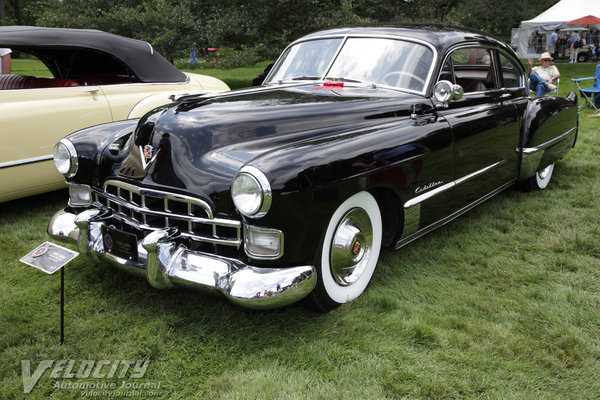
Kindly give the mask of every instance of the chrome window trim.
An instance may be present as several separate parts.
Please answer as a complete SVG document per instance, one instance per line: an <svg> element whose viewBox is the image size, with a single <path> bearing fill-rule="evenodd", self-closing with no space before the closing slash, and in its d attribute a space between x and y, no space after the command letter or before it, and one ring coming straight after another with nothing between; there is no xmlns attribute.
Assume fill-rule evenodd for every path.
<svg viewBox="0 0 600 400"><path fill-rule="evenodd" d="M499 53L503 53L508 59L508 52L500 46L487 43L470 42L459 45L449 50L440 66L442 66L455 51L466 48L484 48ZM520 87L500 88L494 88L483 91L479 91L465 92L464 95L466 96L474 94L488 93L495 90L498 91L502 91L520 89L526 89L527 84L527 80L524 74L524 70L521 70L520 77ZM498 66L495 57L491 57L490 64L491 68L494 69L495 81L501 77L496 76L498 72ZM438 80L441 73L441 69L438 75Z"/></svg>
<svg viewBox="0 0 600 400"><path fill-rule="evenodd" d="M429 42L420 39L399 35L373 34L362 34L357 33L353 34L340 34L322 35L298 40L292 43L285 48L282 53L283 54L290 48L298 44L317 40L342 38L342 41L330 63L319 81L309 81L313 83L318 82L323 82L332 65L338 57L339 53L349 38L363 38L386 39L402 41L414 43L422 45L428 48L432 51L433 57L422 91L418 91L386 85L378 85L378 87L393 89L425 96L429 87L438 58L438 53L435 47ZM265 79L268 85L272 85L271 78L274 74L282 60L280 58Z"/></svg>

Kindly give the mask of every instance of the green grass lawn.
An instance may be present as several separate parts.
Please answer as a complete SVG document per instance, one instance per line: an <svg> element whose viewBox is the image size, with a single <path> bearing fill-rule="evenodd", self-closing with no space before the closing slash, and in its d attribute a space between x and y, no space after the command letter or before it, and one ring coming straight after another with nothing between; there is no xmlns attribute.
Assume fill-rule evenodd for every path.
<svg viewBox="0 0 600 400"><path fill-rule="evenodd" d="M96 360L150 359L149 368L141 382L160 384L158 391L164 398L267 399L590 399L600 397L600 172L600 118L587 118L593 111L584 108L581 114L577 146L555 167L553 180L545 191L525 193L509 189L451 223L395 252L384 251L371 285L360 299L322 316L298 304L279 310L263 312L239 309L225 300L191 291L161 291L151 288L145 281L109 267L87 264L78 258L66 267L66 343L59 345L59 274L49 276L21 263L17 260L49 237L44 232L49 218L66 203L66 193L60 191L0 205L0 399L69 399L81 397L81 390L55 388L56 383L96 381L121 385L124 379L56 379L46 372L30 394L23 394L21 360L30 360L33 369L43 360ZM561 65L561 95L575 88L569 78L593 75L593 64Z"/></svg>

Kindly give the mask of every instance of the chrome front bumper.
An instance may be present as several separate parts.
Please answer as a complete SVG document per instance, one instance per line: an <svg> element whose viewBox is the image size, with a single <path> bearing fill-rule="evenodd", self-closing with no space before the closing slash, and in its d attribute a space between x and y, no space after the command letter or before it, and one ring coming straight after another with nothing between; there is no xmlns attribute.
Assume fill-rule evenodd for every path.
<svg viewBox="0 0 600 400"><path fill-rule="evenodd" d="M76 214L65 209L56 213L48 225L48 233L53 239L63 242L77 244L80 254L95 262L102 261L130 272L145 276L152 286L161 289L184 287L219 293L240 306L256 309L267 309L280 307L296 302L311 292L316 284L316 274L313 266L302 266L287 268L266 268L250 266L238 260L190 250L175 241L179 234L176 228L160 229L152 232L137 242L137 261L118 257L106 251L103 242L102 228L110 218L110 212L98 209L90 209Z"/></svg>

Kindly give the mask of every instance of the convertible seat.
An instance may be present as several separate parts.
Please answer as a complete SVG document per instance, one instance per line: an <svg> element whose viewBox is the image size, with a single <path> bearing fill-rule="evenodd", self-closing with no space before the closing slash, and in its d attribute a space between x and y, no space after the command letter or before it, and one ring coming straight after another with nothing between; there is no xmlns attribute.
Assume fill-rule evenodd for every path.
<svg viewBox="0 0 600 400"><path fill-rule="evenodd" d="M42 78L19 75L6 75L0 75L0 90L27 89L57 87L66 87L79 86L78 82L73 80L60 78Z"/></svg>

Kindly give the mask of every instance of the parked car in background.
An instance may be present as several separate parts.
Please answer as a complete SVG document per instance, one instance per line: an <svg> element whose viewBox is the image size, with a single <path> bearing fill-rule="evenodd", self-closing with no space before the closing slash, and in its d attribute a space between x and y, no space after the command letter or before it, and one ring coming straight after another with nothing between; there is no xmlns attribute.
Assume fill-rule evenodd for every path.
<svg viewBox="0 0 600 400"><path fill-rule="evenodd" d="M577 62L584 62L591 58L592 58L591 50L595 47L590 42L589 44L586 38L588 29L582 28L564 28L560 30L557 51L557 57L561 59L570 59L571 54L570 41L572 35L576 32L578 32L581 39L580 42L580 46L577 51Z"/></svg>
<svg viewBox="0 0 600 400"><path fill-rule="evenodd" d="M138 117L155 107L171 101L169 96L185 93L211 93L229 90L226 84L212 77L181 72L154 50L151 44L94 30L65 29L19 26L0 26L0 48L11 48L14 54L28 55L43 62L53 77L26 76L18 74L0 75L0 138L3 144L0 148L0 202L49 191L65 186L64 179L52 166L52 149L59 139L76 130L102 123Z"/></svg>
<svg viewBox="0 0 600 400"><path fill-rule="evenodd" d="M555 165L574 145L578 129L577 96L530 98L526 88L527 77L520 61L508 46L482 33L465 29L408 26L343 28L314 33L291 43L275 64L262 87L209 96L187 96L144 115L142 119L97 126L69 135L57 144L54 161L67 180L70 192L69 207L57 212L47 228L52 238L77 245L81 254L144 276L156 288L188 287L220 293L237 304L252 308L273 308L305 298L319 310L326 311L357 298L365 290L374 273L382 247L399 248L451 220L503 190L518 185L526 190L546 188Z"/></svg>

